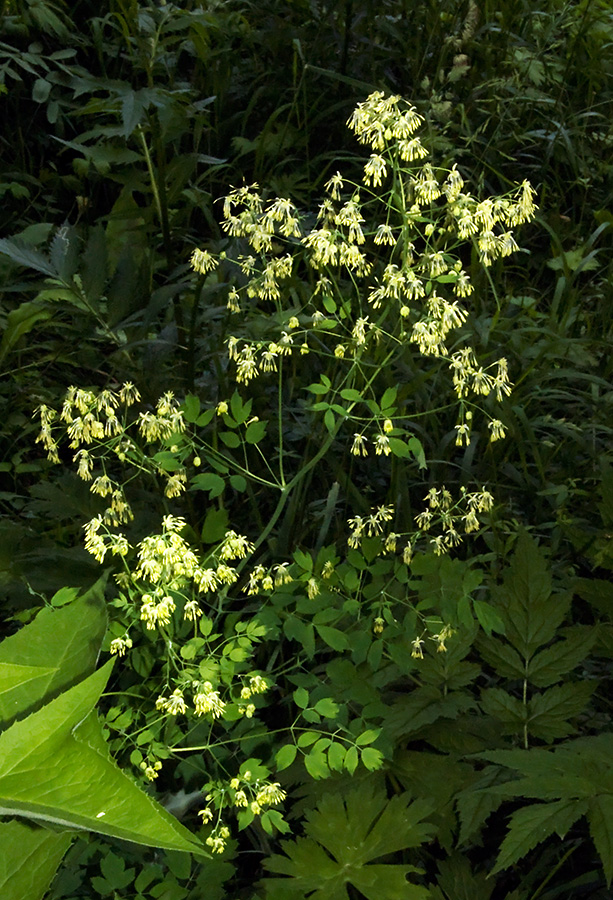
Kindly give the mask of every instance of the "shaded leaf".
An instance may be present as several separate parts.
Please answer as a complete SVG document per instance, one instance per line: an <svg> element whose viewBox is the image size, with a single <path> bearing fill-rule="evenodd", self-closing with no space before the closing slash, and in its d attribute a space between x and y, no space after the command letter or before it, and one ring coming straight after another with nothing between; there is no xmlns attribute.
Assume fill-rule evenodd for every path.
<svg viewBox="0 0 613 900"><path fill-rule="evenodd" d="M508 832L501 846L500 852L491 873L494 874L512 865L552 834L557 833L562 839L575 821L586 812L588 806L587 801L561 800L551 803L532 805L521 809L512 814Z"/></svg>
<svg viewBox="0 0 613 900"><path fill-rule="evenodd" d="M539 687L547 687L559 681L563 675L573 670L581 661L587 657L598 636L597 628L577 626L573 631L569 629L564 640L555 643L539 652L528 662L528 677L531 683Z"/></svg>
<svg viewBox="0 0 613 900"><path fill-rule="evenodd" d="M519 538L511 565L505 574L503 585L494 591L498 609L506 625L506 636L522 657L530 658L538 648L551 641L567 612L570 601L570 596L552 596L551 575L547 561L532 537L524 531Z"/></svg>
<svg viewBox="0 0 613 900"><path fill-rule="evenodd" d="M604 794L593 799L589 805L588 819L591 836L602 863L608 888L610 886L613 875L613 796L609 794Z"/></svg>
<svg viewBox="0 0 613 900"><path fill-rule="evenodd" d="M583 711L596 685L588 681L576 683L569 683L552 687L540 694L532 697L528 704L528 728L531 735L549 741L566 736L574 731L574 726L568 720L580 715Z"/></svg>

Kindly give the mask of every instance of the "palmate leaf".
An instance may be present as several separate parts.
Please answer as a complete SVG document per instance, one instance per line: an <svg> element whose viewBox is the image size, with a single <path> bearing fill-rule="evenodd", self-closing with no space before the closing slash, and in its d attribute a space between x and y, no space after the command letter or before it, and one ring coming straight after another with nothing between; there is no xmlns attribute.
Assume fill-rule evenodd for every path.
<svg viewBox="0 0 613 900"><path fill-rule="evenodd" d="M305 828L308 837L281 843L285 856L273 855L264 862L267 870L289 877L282 879L263 879L268 899L301 897L310 892L310 900L348 900L347 884L351 884L370 900L426 900L428 893L424 887L408 883L405 876L417 871L413 866L373 863L379 857L422 844L433 837L436 828L423 821L433 810L433 804L427 800L417 800L411 803L407 795L397 796L389 800L384 791L365 785L344 796L340 794L328 794L319 803L317 809L308 813Z"/></svg>

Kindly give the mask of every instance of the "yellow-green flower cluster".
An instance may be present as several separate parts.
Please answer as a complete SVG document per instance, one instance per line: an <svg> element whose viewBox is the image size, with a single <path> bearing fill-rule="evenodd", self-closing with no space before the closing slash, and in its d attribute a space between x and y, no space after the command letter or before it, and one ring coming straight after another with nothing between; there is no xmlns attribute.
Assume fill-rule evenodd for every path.
<svg viewBox="0 0 613 900"><path fill-rule="evenodd" d="M469 492L462 488L462 496L455 504L449 491L444 486L440 488L431 488L424 497L427 507L414 518L420 533L429 533L436 524L440 529L440 533L430 539L431 549L438 555L442 555L461 543L462 535L477 531L481 526L478 514L490 511L493 505L493 496L484 487L481 491Z"/></svg>
<svg viewBox="0 0 613 900"><path fill-rule="evenodd" d="M262 814L268 807L278 805L286 799L286 793L278 783L259 778L254 778L248 769L230 780L229 784L215 783L206 786L210 789L206 796L207 806L199 811L198 815L202 818L203 824L211 823L215 819L217 810L217 821L211 833L205 842L215 853L223 853L230 833L228 827L223 824L221 818L221 810L225 807L232 807L240 814L248 813L251 818Z"/></svg>
<svg viewBox="0 0 613 900"><path fill-rule="evenodd" d="M362 538L382 535L384 530L384 525L393 519L394 509L392 505L382 505L376 508L373 508L368 516L356 516L348 520L351 531L348 541L348 545L354 549L360 546Z"/></svg>
<svg viewBox="0 0 613 900"><path fill-rule="evenodd" d="M519 249L511 229L535 217L534 190L526 181L511 194L479 200L468 191L457 165L446 171L431 164L417 134L424 118L400 97L376 91L358 105L347 123L359 141L373 150L365 165L363 186L345 183L339 171L330 178L314 225L302 218L294 204L283 197L265 201L256 184L232 190L224 202L224 229L230 236L244 241L250 249L235 260L244 277L230 289L228 303L231 310L247 309L254 301L276 305L275 328L280 329L267 340L228 338L228 355L235 364L237 383L245 384L262 374L278 372L283 355L318 350L350 364L383 341L414 344L425 357L447 357L457 397L465 401L472 393L480 398L492 393L499 403L512 389L504 358L483 368L470 348L456 349L448 359L450 335L466 323L469 311L463 305L474 289L456 251L462 241L471 241L485 267ZM300 308L300 292L289 284L302 248L307 251L307 262L316 280ZM462 447L470 440L471 424L463 404L455 442ZM192 261L198 272L208 272L215 263L208 251L195 251ZM370 438L376 455L387 456L392 452L386 432ZM488 426L492 442L504 436L505 430L500 418L490 418ZM367 437L356 431L352 454L367 456ZM322 327L319 336L310 340L309 330ZM388 189L385 182L393 172L393 185Z"/></svg>
<svg viewBox="0 0 613 900"><path fill-rule="evenodd" d="M91 482L90 491L102 497L112 496L112 500L105 514L107 524L126 523L132 519L132 513L121 488L104 469L101 474L95 475L95 467L98 462L105 466L104 457L109 450L122 462L129 458L136 463L138 459L137 447L128 435L127 409L140 400L140 394L133 384L128 382L117 391L106 389L97 392L72 386L67 389L59 418L69 439L69 447L76 451L72 459L77 465L77 474L82 480ZM140 412L138 419L138 429L145 442L163 441L185 430L185 423L178 402L172 392L168 392L159 399L155 412ZM57 417L57 412L42 404L38 409L42 427L36 442L42 442L51 461L59 463L58 444L53 432L52 423ZM170 498L178 496L185 488L186 476L184 469L180 468L170 473L165 473L166 479L165 495ZM121 407L122 411L121 420L117 414Z"/></svg>

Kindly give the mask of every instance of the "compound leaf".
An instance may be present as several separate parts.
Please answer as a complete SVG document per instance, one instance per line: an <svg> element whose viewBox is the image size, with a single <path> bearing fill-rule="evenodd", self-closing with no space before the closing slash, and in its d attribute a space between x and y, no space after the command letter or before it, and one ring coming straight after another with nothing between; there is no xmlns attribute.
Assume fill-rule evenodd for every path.
<svg viewBox="0 0 613 900"><path fill-rule="evenodd" d="M508 832L502 844L498 858L491 874L494 874L512 865L524 856L532 849L555 832L563 838L574 822L587 811L588 801L560 800L554 802L528 806L516 811L511 818Z"/></svg>
<svg viewBox="0 0 613 900"><path fill-rule="evenodd" d="M345 795L326 794L315 810L308 812L305 826L306 838L281 843L285 856L273 855L264 864L269 871L288 876L281 881L268 878L263 881L269 899L280 897L304 897L340 900L348 900L346 884L350 883L371 900L426 900L428 893L425 888L408 883L405 876L416 871L412 866L389 864L371 864L379 857L424 843L433 837L436 828L423 821L433 810L433 804L426 800L410 801L407 794L388 799L384 791L365 784Z"/></svg>

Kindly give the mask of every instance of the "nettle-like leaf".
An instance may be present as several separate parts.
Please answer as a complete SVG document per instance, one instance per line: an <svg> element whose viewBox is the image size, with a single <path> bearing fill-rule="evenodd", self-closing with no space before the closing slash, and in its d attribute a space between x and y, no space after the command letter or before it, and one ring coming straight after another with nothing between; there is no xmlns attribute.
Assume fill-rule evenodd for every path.
<svg viewBox="0 0 613 900"><path fill-rule="evenodd" d="M539 648L549 643L554 637L558 628L566 616L570 602L570 595L553 595L551 574L547 561L534 540L526 531L520 535L510 566L505 573L503 585L494 591L494 598L505 625L505 633L509 642L524 659L530 659Z"/></svg>
<svg viewBox="0 0 613 900"><path fill-rule="evenodd" d="M32 827L20 821L0 822L0 896L5 900L33 900L44 895L73 838L71 833L57 833L36 827Z"/></svg>
<svg viewBox="0 0 613 900"><path fill-rule="evenodd" d="M492 872L494 874L510 866L551 835L555 833L563 839L571 826L587 811L588 805L587 801L561 801L526 806L512 814L507 835L502 843L498 857Z"/></svg>
<svg viewBox="0 0 613 900"><path fill-rule="evenodd" d="M0 642L0 731L12 721L26 712L31 713L43 703L75 683L94 670L107 622L103 599L105 575L92 588L70 604L60 609L43 608L31 624Z"/></svg>
<svg viewBox="0 0 613 900"><path fill-rule="evenodd" d="M480 698L483 712L500 723L504 734L523 733L527 742L528 736L550 742L567 736L575 730L572 720L582 713L593 691L594 684L587 681L560 683L588 654L598 635L597 629L578 626L558 630L568 610L569 595L554 595L548 563L535 542L527 533L522 533L502 587L495 589L494 598L505 624L505 639L482 636L476 644L482 657L501 677L520 683L519 689L497 687L484 690ZM546 689L539 693L533 687Z"/></svg>
<svg viewBox="0 0 613 900"><path fill-rule="evenodd" d="M475 701L471 695L463 691L458 691L445 695L444 691L428 684L412 691L393 704L386 715L385 724L386 733L397 739L418 732L423 728L441 719L455 719L460 713L475 707Z"/></svg>
<svg viewBox="0 0 613 900"><path fill-rule="evenodd" d="M30 715L6 729L0 737L0 814L21 816L44 824L52 824L74 829L85 829L147 845L207 854L188 831L149 797L110 759L96 714L93 709L108 680L112 667L111 662Z"/></svg>
<svg viewBox="0 0 613 900"><path fill-rule="evenodd" d="M433 900L489 900L496 886L495 882L489 877L487 872L474 873L468 859L461 854L456 852L438 863L439 872L436 885L430 885L430 889Z"/></svg>
<svg viewBox="0 0 613 900"><path fill-rule="evenodd" d="M516 799L522 797L545 801L516 810L511 817L508 831L492 874L514 864L533 848L553 834L563 837L574 823L583 816L587 817L591 836L602 863L607 884L613 879L613 733L581 738L554 749L500 750L478 755L502 768L517 771L522 777L485 787L483 792L491 797Z"/></svg>
<svg viewBox="0 0 613 900"><path fill-rule="evenodd" d="M346 885L351 884L370 900L426 900L428 893L426 888L407 882L407 875L420 871L411 865L372 862L391 853L418 846L432 839L436 828L423 820L433 812L433 803L428 800L410 800L407 794L388 799L384 790L365 785L346 794L328 794L319 803L317 809L307 813L305 828L307 837L281 843L285 856L273 855L265 861L266 869L287 878L267 878L262 881L268 900L303 898L308 893L310 900L350 900Z"/></svg>

